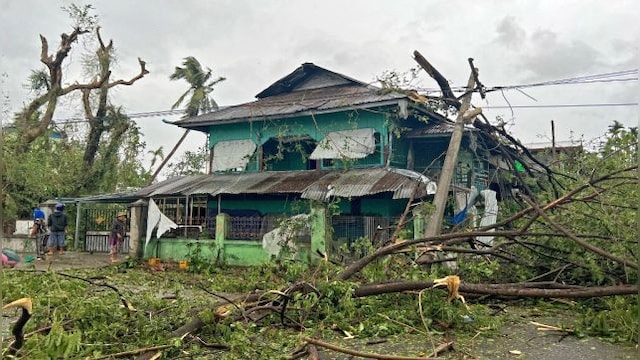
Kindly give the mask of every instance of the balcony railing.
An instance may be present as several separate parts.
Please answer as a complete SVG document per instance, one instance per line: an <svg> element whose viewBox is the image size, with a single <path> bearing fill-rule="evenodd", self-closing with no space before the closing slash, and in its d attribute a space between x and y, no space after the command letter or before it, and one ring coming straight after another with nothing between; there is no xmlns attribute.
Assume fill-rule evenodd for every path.
<svg viewBox="0 0 640 360"><path fill-rule="evenodd" d="M339 241L346 241L349 246L355 241L362 238L368 238L374 244L381 244L386 242L391 238L397 222L399 218L393 217L356 216L355 216L332 216L333 236L334 240Z"/></svg>

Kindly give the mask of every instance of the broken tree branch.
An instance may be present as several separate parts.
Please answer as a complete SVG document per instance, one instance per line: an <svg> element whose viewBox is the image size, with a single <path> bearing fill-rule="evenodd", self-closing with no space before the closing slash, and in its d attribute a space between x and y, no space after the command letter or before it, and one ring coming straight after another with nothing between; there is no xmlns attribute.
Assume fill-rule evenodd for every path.
<svg viewBox="0 0 640 360"><path fill-rule="evenodd" d="M443 101L449 105L455 107L458 111L461 107L461 103L455 96L446 78L434 67L416 50L415 50L413 54L415 60L438 84L442 92L442 97Z"/></svg>
<svg viewBox="0 0 640 360"><path fill-rule="evenodd" d="M582 247L592 252L623 265L634 269L638 269L638 266L635 262L622 258L610 253L579 238L565 228L554 221L531 199L523 195L521 195L523 199L529 203L538 213L542 217L546 220L549 225Z"/></svg>
<svg viewBox="0 0 640 360"><path fill-rule="evenodd" d="M477 69L474 65L473 62L474 58L468 58L468 62L470 66L476 84L476 88L479 92L481 97L481 99L485 99L486 95L485 96L484 85L480 82Z"/></svg>
<svg viewBox="0 0 640 360"><path fill-rule="evenodd" d="M354 356L368 358L372 359L391 360L418 360L433 359L428 357L413 357L393 355L386 355L362 352L335 345L330 343L315 339L303 336L302 339L307 342L314 345L335 351Z"/></svg>
<svg viewBox="0 0 640 360"><path fill-rule="evenodd" d="M443 343L438 346L433 351L428 357L429 358L433 358L437 357L440 353L447 351L453 348L454 342L455 341L449 341L444 343Z"/></svg>
<svg viewBox="0 0 640 360"><path fill-rule="evenodd" d="M127 357L131 357L132 355L136 355L141 353L150 352L156 352L170 348L174 347L174 345L158 345L160 346L155 346L137 349L116 353L93 358L94 360L109 359Z"/></svg>
<svg viewBox="0 0 640 360"><path fill-rule="evenodd" d="M379 257L391 254L403 248L421 243L431 242L436 243L448 240L457 240L457 242L464 242L476 236L514 236L520 233L517 231L471 231L473 232L456 233L452 233L404 241L405 242L394 243L384 247L380 248L372 253L367 255L352 263L339 274L338 278L342 280L347 280L371 262Z"/></svg>

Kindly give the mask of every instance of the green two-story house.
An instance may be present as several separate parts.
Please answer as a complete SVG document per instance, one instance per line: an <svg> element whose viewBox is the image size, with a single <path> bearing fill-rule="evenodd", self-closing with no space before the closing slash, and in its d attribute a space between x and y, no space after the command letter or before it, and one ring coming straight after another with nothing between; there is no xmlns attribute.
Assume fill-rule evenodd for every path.
<svg viewBox="0 0 640 360"><path fill-rule="evenodd" d="M207 133L209 150L208 174L172 178L138 191L137 196L154 199L164 213L182 227L173 232L176 237L187 236L196 225L208 230L208 238L224 237L226 241L261 242L265 234L277 227L280 219L322 208L323 220L319 223L328 229L321 234L328 242L349 243L360 238L368 238L380 244L388 240L407 204L428 201L435 192L437 178L446 153L453 126L451 121L432 110L424 98L396 90L382 89L310 63L305 63L258 94L255 101L226 107L219 110L174 122L178 127ZM463 194L474 186L479 190L490 187L495 170L491 155L481 135L472 129L466 129L454 176L453 193ZM402 236L419 236L413 233L410 217ZM225 229L221 231L219 214L226 214Z"/></svg>

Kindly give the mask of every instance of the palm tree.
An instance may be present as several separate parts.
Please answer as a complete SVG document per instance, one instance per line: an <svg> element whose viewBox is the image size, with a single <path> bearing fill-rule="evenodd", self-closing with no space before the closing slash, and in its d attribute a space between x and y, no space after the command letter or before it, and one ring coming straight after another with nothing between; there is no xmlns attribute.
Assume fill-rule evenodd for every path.
<svg viewBox="0 0 640 360"><path fill-rule="evenodd" d="M176 102L172 105L172 109L176 109L190 96L185 112L184 118L194 117L203 112L213 111L218 109L218 105L210 95L213 91L215 85L225 80L224 76L212 80L212 70L209 68L203 69L200 63L195 57L190 56L185 58L182 63L183 67L175 67L174 73L169 76L170 80L184 80L188 82L190 86L188 90L180 96ZM187 129L174 147L159 166L150 179L150 184L154 181L156 177L184 140L191 130Z"/></svg>
<svg viewBox="0 0 640 360"><path fill-rule="evenodd" d="M153 167L156 163L158 159L162 160L166 157L164 157L163 146L160 146L158 149L154 150L150 150L149 149L148 154L152 155L152 158L150 167Z"/></svg>

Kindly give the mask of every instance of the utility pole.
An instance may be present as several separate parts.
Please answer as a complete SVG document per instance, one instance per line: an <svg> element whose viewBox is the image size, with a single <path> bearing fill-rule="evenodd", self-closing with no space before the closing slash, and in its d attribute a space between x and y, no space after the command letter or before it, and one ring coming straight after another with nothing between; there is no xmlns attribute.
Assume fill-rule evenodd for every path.
<svg viewBox="0 0 640 360"><path fill-rule="evenodd" d="M554 120L551 120L551 129L552 147L552 160L555 161L556 157L556 148L555 133L555 129Z"/></svg>
<svg viewBox="0 0 640 360"><path fill-rule="evenodd" d="M465 123L471 120L481 113L481 109L477 108L469 111L470 104L475 83L475 77L473 70L468 81L466 94L463 97L454 126L454 128L447 151L444 163L438 180L436 193L434 200L435 210L429 220L425 234L426 237L434 236L439 234L441 230L445 207L461 142Z"/></svg>

